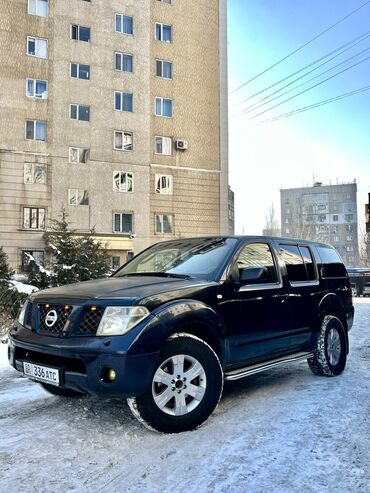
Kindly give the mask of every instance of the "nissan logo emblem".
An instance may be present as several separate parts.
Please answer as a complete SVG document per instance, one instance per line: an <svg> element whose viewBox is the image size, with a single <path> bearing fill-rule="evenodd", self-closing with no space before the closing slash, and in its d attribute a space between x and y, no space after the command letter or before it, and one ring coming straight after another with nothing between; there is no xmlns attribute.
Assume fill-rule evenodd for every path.
<svg viewBox="0 0 370 493"><path fill-rule="evenodd" d="M54 310L50 310L46 315L45 319L45 323L48 327L52 327L57 321L58 317L57 312Z"/></svg>

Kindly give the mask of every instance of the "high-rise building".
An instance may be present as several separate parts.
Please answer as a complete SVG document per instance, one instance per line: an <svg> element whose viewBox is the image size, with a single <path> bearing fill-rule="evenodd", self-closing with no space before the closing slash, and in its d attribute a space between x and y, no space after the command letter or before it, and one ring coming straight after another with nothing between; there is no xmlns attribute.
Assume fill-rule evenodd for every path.
<svg viewBox="0 0 370 493"><path fill-rule="evenodd" d="M96 237L106 243L115 266L153 242L177 237L228 233L228 174L226 0L211 0L204 2L173 0L62 0L0 0L0 193L0 243L8 255L12 267L20 271L29 252L40 261L47 261L43 235L65 207L72 228L81 236L94 229Z"/></svg>
<svg viewBox="0 0 370 493"><path fill-rule="evenodd" d="M347 266L356 266L359 258L358 237L357 202L357 183L350 183L331 185L324 185L317 181L312 187L281 189L281 227L283 236L309 239L331 244L338 250Z"/></svg>

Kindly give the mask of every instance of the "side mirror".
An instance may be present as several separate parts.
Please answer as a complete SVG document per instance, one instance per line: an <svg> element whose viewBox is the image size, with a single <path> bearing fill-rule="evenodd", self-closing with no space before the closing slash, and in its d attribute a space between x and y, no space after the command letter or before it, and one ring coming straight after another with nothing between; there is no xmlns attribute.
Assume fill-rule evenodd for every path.
<svg viewBox="0 0 370 493"><path fill-rule="evenodd" d="M269 279L268 275L268 271L266 267L248 267L240 270L240 284L256 284L261 283L268 282Z"/></svg>

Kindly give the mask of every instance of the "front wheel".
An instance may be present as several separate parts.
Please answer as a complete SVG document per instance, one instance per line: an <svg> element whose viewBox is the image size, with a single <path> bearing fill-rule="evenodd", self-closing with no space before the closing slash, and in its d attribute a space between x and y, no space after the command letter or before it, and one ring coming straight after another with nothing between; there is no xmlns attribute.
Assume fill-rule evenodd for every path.
<svg viewBox="0 0 370 493"><path fill-rule="evenodd" d="M307 360L310 368L314 374L329 376L335 376L341 374L345 368L347 356L347 350L345 330L340 320L336 316L328 315L323 319L312 357Z"/></svg>
<svg viewBox="0 0 370 493"><path fill-rule="evenodd" d="M128 403L133 413L147 428L161 432L176 433L195 429L208 419L216 407L221 396L223 385L223 373L218 357L209 345L197 337L186 333L173 336L168 340L161 353L155 368L150 389L142 396L128 399Z"/></svg>

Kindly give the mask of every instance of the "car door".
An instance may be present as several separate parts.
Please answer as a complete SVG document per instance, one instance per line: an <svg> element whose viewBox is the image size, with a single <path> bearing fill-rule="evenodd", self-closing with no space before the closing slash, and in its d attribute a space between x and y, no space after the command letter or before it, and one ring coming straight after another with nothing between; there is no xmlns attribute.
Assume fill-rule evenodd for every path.
<svg viewBox="0 0 370 493"><path fill-rule="evenodd" d="M309 347L310 340L312 333L312 329L318 310L318 306L322 297L322 288L320 286L317 267L314 261L314 257L309 246L299 243L295 244L280 242L279 247L281 257L286 266L289 295L291 314L291 323L290 344L294 349L299 350L305 349Z"/></svg>
<svg viewBox="0 0 370 493"><path fill-rule="evenodd" d="M290 322L289 297L280 272L277 256L272 246L269 242L261 240L247 240L242 247L230 268L229 289L228 299L223 302L219 308L228 328L227 338L231 365L240 365L244 363L250 363L272 358L287 350L287 339L289 335Z"/></svg>

